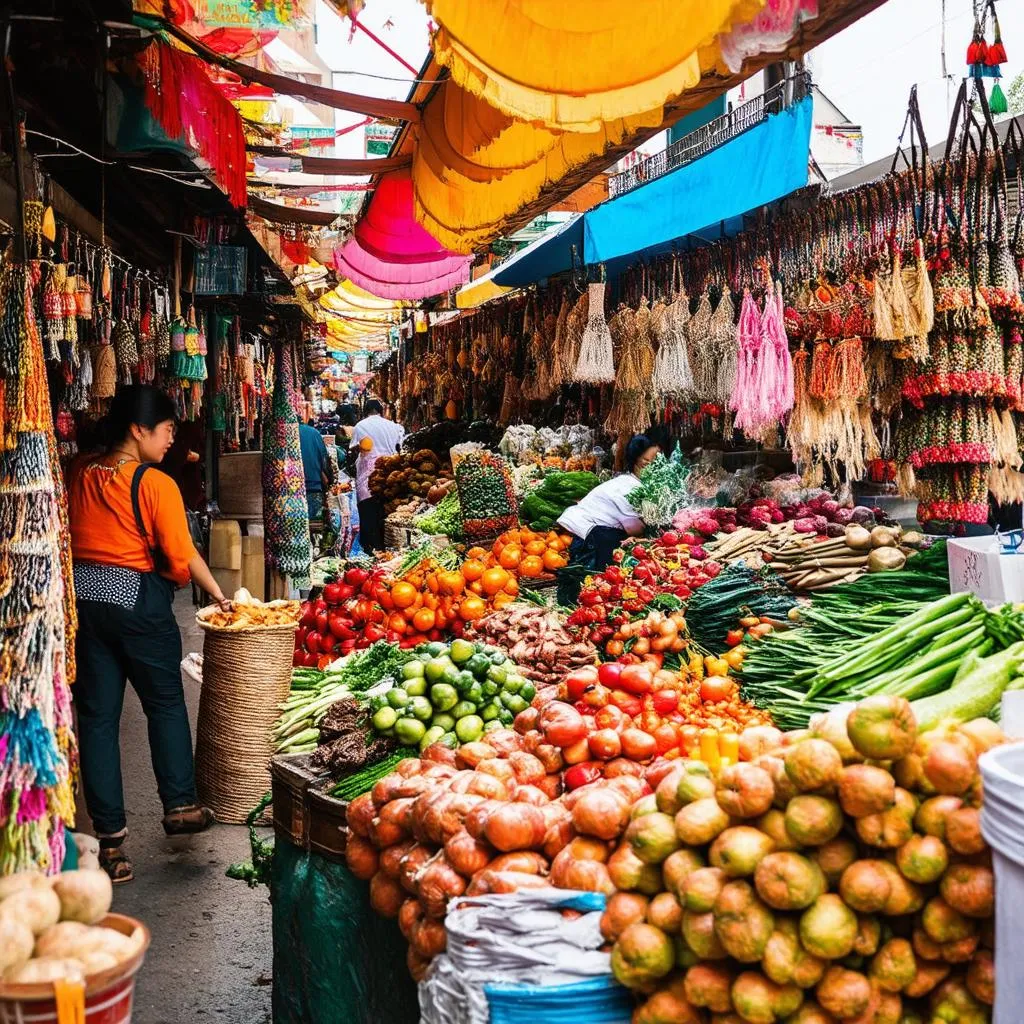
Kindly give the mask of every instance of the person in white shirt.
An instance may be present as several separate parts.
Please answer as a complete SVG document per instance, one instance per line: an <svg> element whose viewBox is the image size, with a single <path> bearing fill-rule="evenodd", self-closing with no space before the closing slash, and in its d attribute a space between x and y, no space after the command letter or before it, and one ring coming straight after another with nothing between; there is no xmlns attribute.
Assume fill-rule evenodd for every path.
<svg viewBox="0 0 1024 1024"><path fill-rule="evenodd" d="M364 405L364 417L355 427L352 434L351 445L359 449L356 465L356 490L359 521L360 545L365 552L372 553L384 547L384 508L381 500L372 496L369 489L368 480L378 458L384 455L392 455L397 451L405 437L405 432L401 425L384 418L382 402L371 398Z"/></svg>
<svg viewBox="0 0 1024 1024"><path fill-rule="evenodd" d="M635 435L627 444L625 456L625 472L595 487L575 505L569 507L557 520L557 524L574 536L569 549L569 565L584 565L600 573L612 562L613 553L628 536L643 536L645 524L628 500L628 495L639 486L639 474L659 454L659 449L647 435Z"/></svg>

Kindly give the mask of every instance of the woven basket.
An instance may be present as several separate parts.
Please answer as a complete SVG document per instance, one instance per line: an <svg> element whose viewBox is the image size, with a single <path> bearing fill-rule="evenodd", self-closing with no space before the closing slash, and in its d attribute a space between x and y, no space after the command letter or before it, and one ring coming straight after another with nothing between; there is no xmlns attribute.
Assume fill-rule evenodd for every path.
<svg viewBox="0 0 1024 1024"><path fill-rule="evenodd" d="M277 706L289 696L296 624L246 629L213 629L199 620L205 631L203 658L203 680L198 718L195 766L197 790L200 801L211 808L219 822L242 824L271 786L269 764L274 752L271 733L280 712Z"/></svg>

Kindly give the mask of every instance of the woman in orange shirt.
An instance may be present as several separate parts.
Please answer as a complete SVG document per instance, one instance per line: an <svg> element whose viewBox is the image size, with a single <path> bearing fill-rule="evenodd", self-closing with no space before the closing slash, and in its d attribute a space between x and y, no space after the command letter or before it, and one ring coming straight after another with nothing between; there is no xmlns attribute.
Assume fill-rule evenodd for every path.
<svg viewBox="0 0 1024 1024"><path fill-rule="evenodd" d="M230 605L191 540L181 493L171 477L155 468L173 444L175 421L172 400L152 386L131 386L117 393L104 423L107 453L80 459L72 469L68 485L69 516L79 623L76 651L78 670L74 691L85 798L100 844L100 860L114 882L127 882L133 877L132 865L122 848L127 835L120 761L119 730L126 677L135 689L147 718L152 761L164 810L163 827L168 836L204 831L213 821L212 811L198 805L195 790L192 742L180 672L182 641L172 608L173 590L193 580L223 606Z"/></svg>

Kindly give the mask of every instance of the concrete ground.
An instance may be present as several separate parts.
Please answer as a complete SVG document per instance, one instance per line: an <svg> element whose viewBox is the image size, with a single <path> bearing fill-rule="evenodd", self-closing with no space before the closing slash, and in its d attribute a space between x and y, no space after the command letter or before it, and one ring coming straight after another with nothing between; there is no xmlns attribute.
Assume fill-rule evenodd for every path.
<svg viewBox="0 0 1024 1024"><path fill-rule="evenodd" d="M116 887L113 910L142 919L152 931L152 944L137 981L133 1024L179 1024L186 1021L215 1021L224 1024L268 1024L271 1020L271 916L267 887L251 890L244 883L224 877L229 864L250 857L247 828L220 824L200 836L170 840L164 835L160 822L162 814L150 760L145 718L135 693L128 687L121 728L121 747L129 836L126 849L134 864L135 880ZM174 608L181 628L185 653L202 650L202 636L195 624L190 590L179 591ZM194 738L200 687L187 676L183 678ZM83 806L79 811L78 829L92 831Z"/></svg>

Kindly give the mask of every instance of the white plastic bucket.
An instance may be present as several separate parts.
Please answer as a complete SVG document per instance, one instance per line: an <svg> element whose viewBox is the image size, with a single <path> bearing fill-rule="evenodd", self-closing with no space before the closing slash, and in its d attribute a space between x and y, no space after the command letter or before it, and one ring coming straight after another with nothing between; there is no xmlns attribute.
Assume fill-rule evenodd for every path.
<svg viewBox="0 0 1024 1024"><path fill-rule="evenodd" d="M1024 904L1024 741L998 747L986 752L979 760L984 786L981 822L983 836L992 849L996 891L995 956L996 996L992 1024L1019 1024L1024 1017L1024 973L1019 968L1019 951L1024 945L1024 918L1019 910Z"/></svg>

